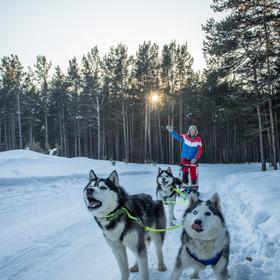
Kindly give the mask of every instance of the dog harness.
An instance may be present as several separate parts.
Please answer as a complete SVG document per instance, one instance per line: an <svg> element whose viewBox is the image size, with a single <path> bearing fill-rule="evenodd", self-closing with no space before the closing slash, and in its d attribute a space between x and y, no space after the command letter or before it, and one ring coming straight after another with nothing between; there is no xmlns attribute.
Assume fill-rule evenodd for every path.
<svg viewBox="0 0 280 280"><path fill-rule="evenodd" d="M186 245L186 250L190 257L191 257L195 260L206 266L209 265L216 265L220 259L224 252L224 249L213 257L213 258L205 260L201 259L200 259L193 254L187 246Z"/></svg>
<svg viewBox="0 0 280 280"><path fill-rule="evenodd" d="M176 192L173 190L171 194L167 196L162 196L164 200L168 198L170 198L175 195L176 195Z"/></svg>

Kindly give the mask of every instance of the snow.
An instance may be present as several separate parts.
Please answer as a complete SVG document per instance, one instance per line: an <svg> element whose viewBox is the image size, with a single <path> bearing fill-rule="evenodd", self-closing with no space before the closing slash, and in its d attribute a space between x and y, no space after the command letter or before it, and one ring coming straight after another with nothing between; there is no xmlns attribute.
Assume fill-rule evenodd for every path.
<svg viewBox="0 0 280 280"><path fill-rule="evenodd" d="M0 279L25 280L38 279L42 280L63 279L113 280L121 278L115 259L100 230L84 206L82 191L87 182L90 169L94 170L98 176L106 176L115 168L118 172L122 186L130 193L145 192L155 196L155 180L159 165L116 162L114 167L110 161L93 160L86 158L67 158L45 155L25 150L17 150L0 153L0 218L1 222L0 233ZM219 164L200 164L200 189L202 199L208 199L214 192L218 192L221 198L223 210L231 237L231 253L229 267L231 279L238 280L280 280L280 210L279 206L280 192L280 171L261 172L258 164L225 165ZM180 243L181 228L167 232L164 248L165 261L168 268L168 272L157 272L154 247L149 248L149 267L150 279L169 279ZM185 206L179 203L174 210L178 225ZM201 274L201 279L215 279L210 268ZM134 262L133 255L128 251L129 262L132 266ZM129 275L131 280L139 279L138 273ZM185 270L182 279L188 278L191 271ZM178 176L178 167L172 166L174 173ZM167 167L161 164L162 169Z"/></svg>

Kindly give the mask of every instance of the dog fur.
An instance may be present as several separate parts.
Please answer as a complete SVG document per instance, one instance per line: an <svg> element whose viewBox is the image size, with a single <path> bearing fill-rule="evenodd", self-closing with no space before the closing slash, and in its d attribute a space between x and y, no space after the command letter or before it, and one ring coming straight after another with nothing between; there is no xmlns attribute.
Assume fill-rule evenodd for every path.
<svg viewBox="0 0 280 280"><path fill-rule="evenodd" d="M230 247L230 241L229 234L226 228L224 218L221 211L220 199L217 193L215 193L210 200L203 201L199 199L191 193L189 201L189 205L183 216L183 224L184 228L182 234L182 243L178 253L173 271L171 277L172 280L178 280L182 272L185 268L190 267L194 269L194 272L192 276L193 279L198 279L200 271L206 268L207 265L205 260L213 260L211 266L217 279L220 280L224 280L228 279L228 272L227 268L228 264Z"/></svg>
<svg viewBox="0 0 280 280"><path fill-rule="evenodd" d="M146 280L149 278L148 273L147 244L149 240L153 241L155 245L158 262L158 271L165 271L167 269L164 263L162 249L165 233L151 232L146 231L142 226L135 221L129 218L126 213L121 208L124 207L134 216L140 218L144 225L155 228L166 228L166 219L162 202L158 201L153 201L151 196L146 194L128 195L125 191L119 184L119 179L116 171L113 171L108 178L98 178L92 169L89 176L89 182L84 190L84 198L86 206L103 232L104 237L116 258L121 274L121 280L128 280L129 276L129 272L140 272L140 280ZM136 257L136 263L129 271L126 248L130 249ZM113 216L107 216L113 214Z"/></svg>

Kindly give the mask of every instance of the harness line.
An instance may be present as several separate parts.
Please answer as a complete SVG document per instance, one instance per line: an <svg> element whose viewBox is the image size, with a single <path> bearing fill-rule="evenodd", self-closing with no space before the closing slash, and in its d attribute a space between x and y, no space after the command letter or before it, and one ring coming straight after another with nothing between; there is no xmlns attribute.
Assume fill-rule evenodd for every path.
<svg viewBox="0 0 280 280"><path fill-rule="evenodd" d="M139 217L136 217L131 214L125 207L123 207L117 210L117 211L106 216L104 217L107 218L111 218L117 215L121 212L124 211L128 217L130 219L135 221L136 222L147 231L158 232L164 232L175 229L182 227L182 225L178 225L163 229L158 229L152 228L148 226L145 226Z"/></svg>

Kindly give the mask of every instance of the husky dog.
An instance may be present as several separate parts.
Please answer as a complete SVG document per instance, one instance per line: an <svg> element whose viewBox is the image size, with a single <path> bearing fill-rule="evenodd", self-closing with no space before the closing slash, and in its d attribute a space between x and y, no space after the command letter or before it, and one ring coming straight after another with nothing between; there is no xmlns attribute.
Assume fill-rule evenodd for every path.
<svg viewBox="0 0 280 280"><path fill-rule="evenodd" d="M204 201L199 199L191 193L189 201L189 205L183 216L183 223L182 244L179 250L171 278L173 280L179 279L180 276L183 270L188 267L194 268L193 279L198 279L200 271L202 271L207 265L211 265L215 275L218 280L224 280L228 278L228 274L227 265L228 267L230 241L229 234L226 228L224 219L221 210L219 195L215 193L210 200Z"/></svg>
<svg viewBox="0 0 280 280"><path fill-rule="evenodd" d="M158 171L156 195L158 199L162 200L164 204L168 205L169 211L169 225L173 226L174 225L173 220L176 220L174 213L174 209L176 201L177 193L175 190L177 184L181 184L181 181L177 178L173 176L172 171L170 167L167 168L167 170L163 170L159 167Z"/></svg>
<svg viewBox="0 0 280 280"><path fill-rule="evenodd" d="M136 261L130 272L140 272L140 276L141 280L148 280L148 266L146 242L152 239L155 245L158 262L158 271L165 271L167 269L164 263L162 250L165 234L156 232L149 232L144 229L143 225L159 229L166 227L166 219L162 202L155 202L150 195L143 194L133 195L128 195L119 184L119 179L116 171L113 171L108 178L98 178L92 169L89 175L89 182L84 190L84 198L88 211L90 211L101 229L106 240L117 260L121 275L121 280L128 280L129 274L128 261L127 259L126 246L136 255ZM141 220L137 222L129 217L128 214Z"/></svg>

